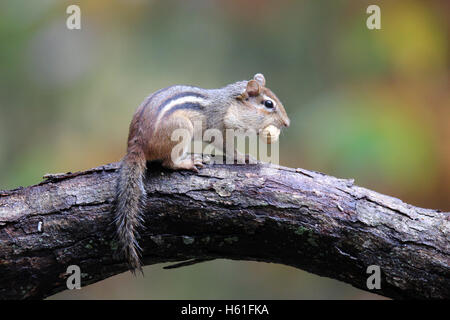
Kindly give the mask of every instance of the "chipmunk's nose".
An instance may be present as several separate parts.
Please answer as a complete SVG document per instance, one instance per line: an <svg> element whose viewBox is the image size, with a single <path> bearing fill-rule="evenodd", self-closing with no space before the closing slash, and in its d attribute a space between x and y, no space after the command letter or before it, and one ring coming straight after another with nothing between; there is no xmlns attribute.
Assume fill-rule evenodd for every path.
<svg viewBox="0 0 450 320"><path fill-rule="evenodd" d="M283 120L283 124L285 127L289 127L290 125L290 120L291 119L287 118Z"/></svg>

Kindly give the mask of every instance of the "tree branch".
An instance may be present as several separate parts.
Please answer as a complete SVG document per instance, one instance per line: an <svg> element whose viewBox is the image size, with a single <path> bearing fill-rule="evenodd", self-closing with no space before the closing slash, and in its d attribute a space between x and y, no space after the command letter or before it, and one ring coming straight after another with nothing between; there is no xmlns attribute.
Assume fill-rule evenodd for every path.
<svg viewBox="0 0 450 320"><path fill-rule="evenodd" d="M340 280L367 291L366 281L369 276L366 272L368 265L378 265L381 269L381 289L371 291L391 298L450 298L450 247L449 242L450 214L434 210L418 208L404 203L399 200L353 185L353 181L334 178L320 173L265 164L251 165L208 165L197 174L185 171L169 172L151 164L146 177L147 200L146 204L145 229L140 240L143 247L145 264L191 260L173 267L192 264L216 258L272 262L293 266L315 274ZM66 289L66 270L69 265L79 265L82 273L82 285L93 283L128 270L124 261L113 257L118 247L112 237L111 210L118 164L110 164L84 172L45 176L47 180L35 186L0 192L0 299L43 298Z"/></svg>

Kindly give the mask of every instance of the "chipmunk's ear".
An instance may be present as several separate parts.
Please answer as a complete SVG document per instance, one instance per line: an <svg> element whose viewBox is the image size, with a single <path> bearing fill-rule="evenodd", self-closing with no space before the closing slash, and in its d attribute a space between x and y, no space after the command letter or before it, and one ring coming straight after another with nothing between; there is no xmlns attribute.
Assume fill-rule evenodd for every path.
<svg viewBox="0 0 450 320"><path fill-rule="evenodd" d="M247 84L246 93L250 96L255 96L259 95L261 88L259 82L255 80L249 80Z"/></svg>
<svg viewBox="0 0 450 320"><path fill-rule="evenodd" d="M256 80L261 86L265 86L266 82L264 75L260 73L258 73L254 75L254 80Z"/></svg>

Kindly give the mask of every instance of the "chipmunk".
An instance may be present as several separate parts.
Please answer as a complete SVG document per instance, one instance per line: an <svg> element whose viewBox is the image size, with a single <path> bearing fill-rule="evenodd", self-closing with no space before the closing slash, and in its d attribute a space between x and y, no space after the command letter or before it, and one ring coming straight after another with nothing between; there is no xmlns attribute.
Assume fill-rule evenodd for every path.
<svg viewBox="0 0 450 320"><path fill-rule="evenodd" d="M217 129L223 132L227 129L240 130L252 129L260 133L264 131L266 137L275 134L277 139L280 128L289 126L290 121L281 102L271 90L265 87L266 82L264 76L258 72L252 80L233 83L219 89L205 89L191 86L175 85L157 91L149 96L137 109L130 124L127 152L121 162L117 183L114 215L114 219L119 246L119 252L124 255L128 262L130 269L134 274L137 269L142 273L141 250L138 241L139 237L138 230L143 224L142 209L146 193L143 180L145 174L147 161L160 161L163 167L175 170L192 170L197 172L203 165L202 159L188 156L186 151L176 159L172 159L172 149L179 143L171 139L172 132L176 129L185 129L191 139L185 140L185 151L189 145L194 134L193 121L202 121L201 130L212 129ZM219 146L227 154L231 153L236 160L246 156L235 150L226 150L225 135L223 133L223 145Z"/></svg>

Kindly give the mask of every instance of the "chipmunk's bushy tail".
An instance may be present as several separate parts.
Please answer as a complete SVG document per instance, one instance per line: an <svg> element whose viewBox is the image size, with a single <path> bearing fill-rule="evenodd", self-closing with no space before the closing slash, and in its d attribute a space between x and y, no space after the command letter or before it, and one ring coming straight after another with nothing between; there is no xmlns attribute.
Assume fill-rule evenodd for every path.
<svg viewBox="0 0 450 320"><path fill-rule="evenodd" d="M120 254L123 254L128 261L130 269L133 275L137 269L143 274L141 259L141 249L138 243L139 236L138 229L142 228L143 224L142 210L145 197L144 178L146 167L146 160L142 150L128 152L122 161L116 187L116 193L114 219Z"/></svg>

